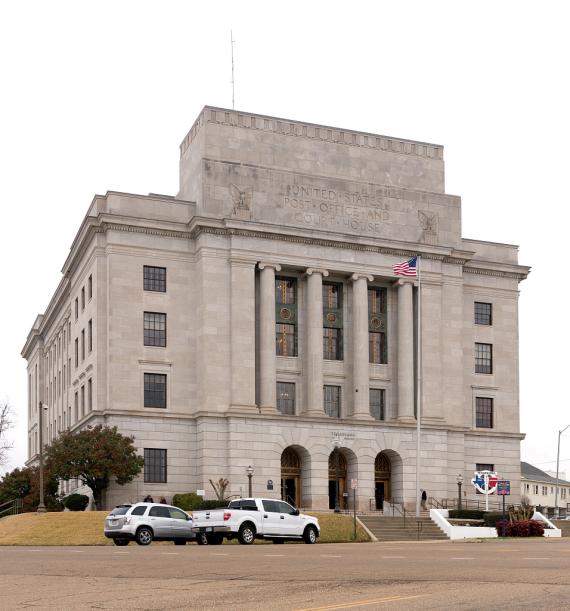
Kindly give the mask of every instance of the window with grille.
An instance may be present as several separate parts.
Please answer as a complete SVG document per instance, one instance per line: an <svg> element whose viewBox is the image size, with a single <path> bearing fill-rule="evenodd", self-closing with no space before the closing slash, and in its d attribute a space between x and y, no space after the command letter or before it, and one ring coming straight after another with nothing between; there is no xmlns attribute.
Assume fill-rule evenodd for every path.
<svg viewBox="0 0 570 611"><path fill-rule="evenodd" d="M275 282L276 350L276 356L297 356L297 282L295 278L276 277Z"/></svg>
<svg viewBox="0 0 570 611"><path fill-rule="evenodd" d="M323 358L326 360L343 360L343 320L342 297L342 284L323 283L322 289L323 309Z"/></svg>
<svg viewBox="0 0 570 611"><path fill-rule="evenodd" d="M144 407L163 408L167 408L167 378L166 374L144 373Z"/></svg>
<svg viewBox="0 0 570 611"><path fill-rule="evenodd" d="M476 397L476 427L481 428L493 428L493 398L483 397Z"/></svg>
<svg viewBox="0 0 570 611"><path fill-rule="evenodd" d="M341 386L324 385L324 411L327 416L335 418L340 418Z"/></svg>
<svg viewBox="0 0 570 611"><path fill-rule="evenodd" d="M475 373L491 374L493 371L492 344L480 343L475 343Z"/></svg>
<svg viewBox="0 0 570 611"><path fill-rule="evenodd" d="M488 326L492 325L492 303L474 302L474 320L475 324Z"/></svg>
<svg viewBox="0 0 570 611"><path fill-rule="evenodd" d="M387 324L387 292L386 288L376 287L368 287L368 294L369 344L369 362L376 364L387 364L387 336L386 332Z"/></svg>
<svg viewBox="0 0 570 611"><path fill-rule="evenodd" d="M385 420L385 389L380 389L370 388L369 391L370 409L370 413L374 419L379 420Z"/></svg>
<svg viewBox="0 0 570 611"><path fill-rule="evenodd" d="M144 483L167 483L167 449L144 448Z"/></svg>
<svg viewBox="0 0 570 611"><path fill-rule="evenodd" d="M153 346L166 347L166 313L144 312L144 346Z"/></svg>
<svg viewBox="0 0 570 611"><path fill-rule="evenodd" d="M280 413L286 415L295 415L295 384L286 382L277 382L277 408Z"/></svg>
<svg viewBox="0 0 570 611"><path fill-rule="evenodd" d="M143 266L143 290L147 291L162 292L166 292L166 268L162 267L148 266Z"/></svg>
<svg viewBox="0 0 570 611"><path fill-rule="evenodd" d="M476 463L476 471L489 471L494 472L494 464L484 463Z"/></svg>

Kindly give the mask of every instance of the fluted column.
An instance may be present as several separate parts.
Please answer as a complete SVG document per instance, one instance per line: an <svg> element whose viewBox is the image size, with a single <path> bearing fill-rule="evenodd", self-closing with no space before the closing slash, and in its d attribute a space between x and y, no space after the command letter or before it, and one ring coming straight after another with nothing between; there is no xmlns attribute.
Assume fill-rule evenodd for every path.
<svg viewBox="0 0 570 611"><path fill-rule="evenodd" d="M373 280L372 276L357 274L352 274L352 318L353 324L352 328L353 342L353 417L359 419L371 419L369 401L369 345L368 336L369 332L368 325L368 282Z"/></svg>
<svg viewBox="0 0 570 611"><path fill-rule="evenodd" d="M398 291L398 418L406 420L414 419L414 389L413 318L413 282L401 279L397 281Z"/></svg>
<svg viewBox="0 0 570 611"><path fill-rule="evenodd" d="M323 391L323 314L322 291L322 278L328 276L328 271L320 269L309 268L306 272L307 283L306 300L306 315L307 325L305 357L306 361L306 370L305 384L306 390L305 413L309 415L316 415L320 416L324 414Z"/></svg>
<svg viewBox="0 0 570 611"><path fill-rule="evenodd" d="M259 343L260 409L264 411L276 411L276 358L275 335L275 272L281 270L281 265L263 262L258 265L260 271Z"/></svg>

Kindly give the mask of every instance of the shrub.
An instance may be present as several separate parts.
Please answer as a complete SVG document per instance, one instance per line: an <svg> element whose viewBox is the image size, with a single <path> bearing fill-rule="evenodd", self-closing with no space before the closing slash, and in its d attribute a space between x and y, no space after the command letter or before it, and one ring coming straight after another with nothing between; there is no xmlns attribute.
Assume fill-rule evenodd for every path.
<svg viewBox="0 0 570 611"><path fill-rule="evenodd" d="M470 510L467 509L463 510L449 510L449 518L454 519L483 519L484 515L484 510Z"/></svg>
<svg viewBox="0 0 570 611"><path fill-rule="evenodd" d="M503 516L502 512L485 512L482 516L485 522L485 526L493 528L496 527L497 523L502 520Z"/></svg>
<svg viewBox="0 0 570 611"><path fill-rule="evenodd" d="M87 495L77 494L74 493L66 497L62 500L64 506L71 511L85 511L85 510L89 503L89 498Z"/></svg>
<svg viewBox="0 0 570 611"><path fill-rule="evenodd" d="M200 496L194 493L185 493L183 494L176 494L173 498L172 504L186 511L214 509L222 507L227 507L228 501L210 500L205 500Z"/></svg>
<svg viewBox="0 0 570 611"><path fill-rule="evenodd" d="M507 519L505 522L501 521L497 522L497 529L499 536L503 536L503 524L505 527L505 536L517 537L522 537L543 536L544 532L544 527L543 523L536 520L526 520L515 522L509 522Z"/></svg>

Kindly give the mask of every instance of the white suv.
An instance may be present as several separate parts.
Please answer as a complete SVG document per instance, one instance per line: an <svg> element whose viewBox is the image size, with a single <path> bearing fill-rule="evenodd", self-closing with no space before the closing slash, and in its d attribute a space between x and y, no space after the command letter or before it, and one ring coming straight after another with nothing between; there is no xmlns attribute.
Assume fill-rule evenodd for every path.
<svg viewBox="0 0 570 611"><path fill-rule="evenodd" d="M163 504L151 503L137 503L132 505L126 504L117 506L110 512L105 521L104 533L107 538L113 539L115 545L122 546L128 545L133 539L140 545L149 545L153 540L162 541L174 541L175 545L185 545L187 541L196 539L196 535L192 531L192 518L184 511L176 507Z"/></svg>

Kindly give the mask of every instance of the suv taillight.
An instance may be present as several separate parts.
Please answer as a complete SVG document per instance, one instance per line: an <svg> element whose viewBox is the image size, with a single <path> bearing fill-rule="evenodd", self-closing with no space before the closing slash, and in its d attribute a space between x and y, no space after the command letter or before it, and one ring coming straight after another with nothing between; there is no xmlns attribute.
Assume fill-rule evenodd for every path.
<svg viewBox="0 0 570 611"><path fill-rule="evenodd" d="M225 521L229 520L231 516L231 512L226 512L228 511L224 512L223 517L224 521Z"/></svg>

